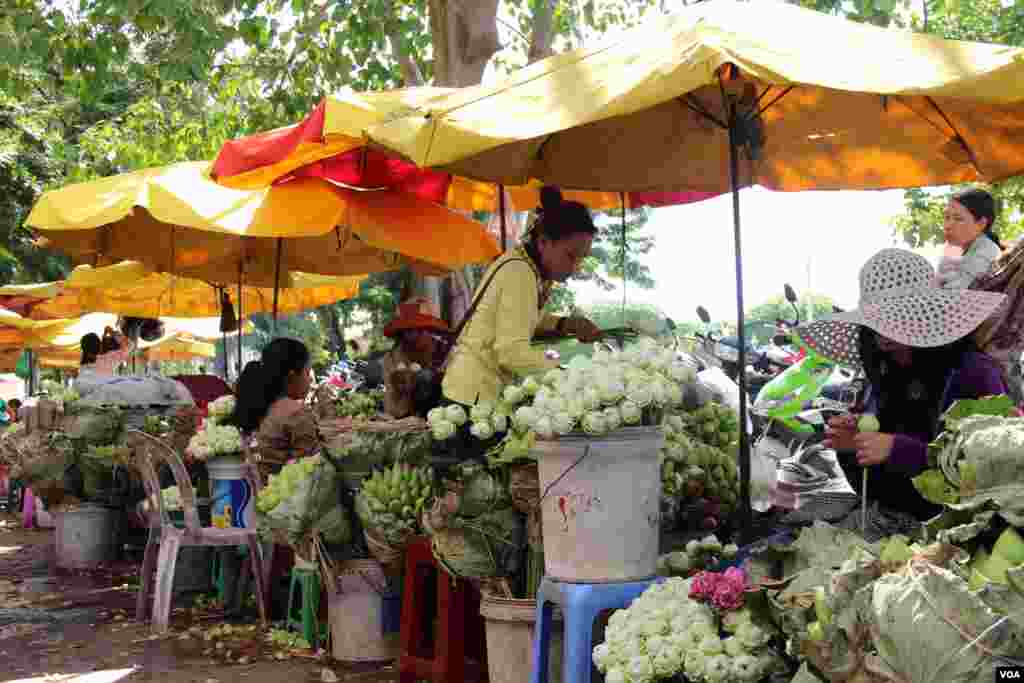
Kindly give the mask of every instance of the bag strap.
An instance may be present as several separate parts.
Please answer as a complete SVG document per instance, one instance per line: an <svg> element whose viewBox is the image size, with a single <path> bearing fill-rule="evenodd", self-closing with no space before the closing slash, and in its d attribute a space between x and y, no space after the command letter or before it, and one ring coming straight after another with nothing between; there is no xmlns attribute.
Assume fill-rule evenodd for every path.
<svg viewBox="0 0 1024 683"><path fill-rule="evenodd" d="M475 313L481 300L497 274L505 265L514 262L520 262L529 263L528 259L518 257L508 259L496 267L476 292L467 311L453 333L453 338L457 344L458 338L466 325Z"/></svg>

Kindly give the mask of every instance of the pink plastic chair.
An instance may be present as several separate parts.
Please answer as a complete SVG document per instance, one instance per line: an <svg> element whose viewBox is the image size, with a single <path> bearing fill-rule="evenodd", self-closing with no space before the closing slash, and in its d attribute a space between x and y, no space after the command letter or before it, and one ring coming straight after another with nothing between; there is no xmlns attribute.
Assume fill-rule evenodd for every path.
<svg viewBox="0 0 1024 683"><path fill-rule="evenodd" d="M153 629L158 634L168 630L173 590L173 583L178 551L183 546L223 547L244 545L248 547L250 561L246 563L256 583L257 604L262 625L267 625L265 573L256 529L202 527L199 523L194 491L188 474L178 455L163 442L141 431L129 430L135 446L135 462L141 474L147 494L160 514L150 516L149 535L141 572L140 590L137 598L136 620L146 620L151 594ZM164 508L157 472L160 462L166 462L170 466L182 500L185 523L184 530L175 526ZM246 476L254 490L258 490L258 482L251 481L251 475ZM155 573L155 586L150 585Z"/></svg>
<svg viewBox="0 0 1024 683"><path fill-rule="evenodd" d="M32 529L35 525L35 501L34 496L30 488L25 488L23 495L23 527L26 529Z"/></svg>

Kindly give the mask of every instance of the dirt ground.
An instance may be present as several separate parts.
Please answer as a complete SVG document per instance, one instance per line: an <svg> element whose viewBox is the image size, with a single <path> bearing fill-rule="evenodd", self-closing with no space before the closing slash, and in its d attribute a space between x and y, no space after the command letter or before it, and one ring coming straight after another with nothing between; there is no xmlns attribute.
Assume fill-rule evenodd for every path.
<svg viewBox="0 0 1024 683"><path fill-rule="evenodd" d="M279 643L270 643L253 618L229 620L216 608L186 598L176 599L171 633L164 637L151 636L149 626L133 621L139 565L127 562L88 572L57 571L54 564L52 531L22 529L14 516L0 515L0 681L100 683L153 680L171 683L277 683L286 679L291 683L321 682L386 683L398 680L394 667L346 667L308 650L293 650ZM229 632L213 636L210 629L224 630L224 624L230 624Z"/></svg>

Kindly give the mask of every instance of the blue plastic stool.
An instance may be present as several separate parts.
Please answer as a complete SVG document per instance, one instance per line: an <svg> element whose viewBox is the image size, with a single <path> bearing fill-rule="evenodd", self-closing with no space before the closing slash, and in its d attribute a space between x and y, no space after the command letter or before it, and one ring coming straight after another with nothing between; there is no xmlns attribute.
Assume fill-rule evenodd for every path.
<svg viewBox="0 0 1024 683"><path fill-rule="evenodd" d="M661 579L624 583L592 584L560 583L545 577L538 589L536 627L533 649L533 662L530 683L548 683L549 649L552 626L554 605L558 605L562 611L564 623L563 668L562 683L590 683L592 663L592 640L593 624L603 610L626 608L648 588Z"/></svg>

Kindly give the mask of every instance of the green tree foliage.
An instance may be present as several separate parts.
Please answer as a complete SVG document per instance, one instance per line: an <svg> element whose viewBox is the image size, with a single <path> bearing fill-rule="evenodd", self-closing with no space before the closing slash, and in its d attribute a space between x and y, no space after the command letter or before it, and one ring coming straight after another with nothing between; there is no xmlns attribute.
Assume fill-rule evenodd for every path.
<svg viewBox="0 0 1024 683"><path fill-rule="evenodd" d="M225 140L299 121L325 95L347 87L369 90L421 84L468 85L478 81L488 63L500 71L516 68L554 52L575 47L607 31L639 22L645 12L665 3L562 2L557 0L324 0L148 0L144 3L121 0L10 0L0 6L0 195L0 282L56 279L67 273L68 261L40 248L22 222L43 189L150 166L213 157ZM345 324L361 316L384 322L411 286L407 273L370 278L357 298L300 318L320 324L320 343L336 353L342 344ZM607 288L620 275L618 238L611 226L598 242L583 277ZM630 215L629 282L650 287L650 275L636 258L651 248L650 237L631 241L641 219ZM561 308L571 306L571 295L560 294Z"/></svg>

